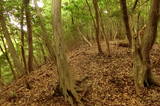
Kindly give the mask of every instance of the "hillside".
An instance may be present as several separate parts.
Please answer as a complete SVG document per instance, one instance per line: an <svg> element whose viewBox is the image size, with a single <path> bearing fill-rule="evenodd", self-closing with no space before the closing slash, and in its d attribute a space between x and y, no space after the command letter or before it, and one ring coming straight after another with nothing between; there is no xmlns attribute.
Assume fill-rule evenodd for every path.
<svg viewBox="0 0 160 106"><path fill-rule="evenodd" d="M72 70L74 76L77 80L85 78L79 86L85 89L78 94L82 96L82 102L87 106L158 106L160 103L160 87L152 86L146 89L140 97L135 94L135 89L134 82L132 76L132 67L131 50L126 47L120 47L111 42L111 57L107 57L106 55L100 56L97 55L97 49L95 43L91 48L86 45L81 45L78 49L74 49L73 51L68 54L70 63L74 70ZM40 105L47 106L69 106L69 104L65 102L62 96L57 93L56 88L58 81L58 77L54 63L49 62L39 67L39 69L33 72L26 76L24 76L11 84L7 86L1 91L0 96L0 106L8 106L12 105L21 106L42 106ZM160 73L160 65L159 61L160 53L160 49L157 44L153 47L151 55L152 61L154 69L158 73ZM105 50L105 44L102 44L103 50ZM29 84L26 86L26 82Z"/></svg>

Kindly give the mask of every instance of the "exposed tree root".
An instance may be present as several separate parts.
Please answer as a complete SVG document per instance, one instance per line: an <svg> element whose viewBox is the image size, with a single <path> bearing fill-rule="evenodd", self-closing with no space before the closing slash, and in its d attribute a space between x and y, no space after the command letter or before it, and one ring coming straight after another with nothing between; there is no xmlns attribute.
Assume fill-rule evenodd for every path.
<svg viewBox="0 0 160 106"><path fill-rule="evenodd" d="M75 102L76 103L80 106L83 106L83 102L82 104L81 100L85 95L88 91L89 86L82 86L86 84L81 84L84 82L90 77L86 76L82 78L81 79L76 81L75 84L77 86L73 87L75 86L71 86L69 87L68 85L68 88L60 87L60 85L57 85L57 86L53 95L54 96L64 96L66 101L70 101L68 102L73 106ZM81 94L79 98L78 92L79 93Z"/></svg>
<svg viewBox="0 0 160 106"><path fill-rule="evenodd" d="M62 90L58 89L60 90L58 90L59 94L57 93L53 95L56 96L54 95L58 96L62 95L61 96L63 95L65 97L65 101L67 101L73 106L75 105L73 104L77 102L79 104L83 105L79 98L77 93L75 89L70 88L66 88ZM57 86L57 88L58 88L58 87Z"/></svg>

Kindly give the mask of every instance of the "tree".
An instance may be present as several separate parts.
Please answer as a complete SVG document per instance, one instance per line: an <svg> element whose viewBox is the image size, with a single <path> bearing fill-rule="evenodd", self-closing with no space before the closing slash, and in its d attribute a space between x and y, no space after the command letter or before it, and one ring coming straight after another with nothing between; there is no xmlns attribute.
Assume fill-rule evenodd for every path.
<svg viewBox="0 0 160 106"><path fill-rule="evenodd" d="M129 20L127 7L126 0L120 0L121 9L123 14L123 20L125 25L126 33L128 39L129 45L130 47L132 44L132 39L131 32L129 24Z"/></svg>
<svg viewBox="0 0 160 106"><path fill-rule="evenodd" d="M27 25L28 39L28 45L29 51L28 56L29 54L28 59L28 68L29 72L33 71L33 51L32 36L32 30L31 19L31 15L29 5L30 0L24 0L24 4L26 19Z"/></svg>
<svg viewBox="0 0 160 106"><path fill-rule="evenodd" d="M134 6L132 7L132 11L134 11L137 5L139 0L135 0Z"/></svg>
<svg viewBox="0 0 160 106"><path fill-rule="evenodd" d="M147 30L145 34L142 39L142 44L139 44L138 38L135 34L133 40L133 52L134 64L133 62L134 68L133 66L135 84L137 93L140 94L140 92L145 86L149 86L150 84L154 84L160 86L159 78L152 72L151 73L152 68L151 67L150 56L150 52L157 36L157 28L159 15L160 1L158 0L152 0L152 3L151 10L148 23Z"/></svg>
<svg viewBox="0 0 160 106"><path fill-rule="evenodd" d="M98 51L101 55L103 53L100 42L99 38L100 32L100 23L99 19L100 15L99 17L99 12L98 1L97 0L93 0L93 3L95 11L96 23L96 28L95 26L96 34L96 40L98 48Z"/></svg>
<svg viewBox="0 0 160 106"><path fill-rule="evenodd" d="M21 64L20 59L17 53L11 40L11 39L8 29L6 25L6 20L4 14L4 9L3 4L4 4L3 0L0 0L0 14L1 12L0 17L0 24L2 28L4 36L6 40L8 47L9 52L11 55L11 57L13 61L17 74L18 77L22 74L20 73L24 73L24 69L22 63Z"/></svg>
<svg viewBox="0 0 160 106"><path fill-rule="evenodd" d="M110 51L109 40L105 31L104 22L104 20L102 18L102 13L100 11L99 9L100 19L101 30L104 37L105 41L107 48L106 46L107 55L110 56Z"/></svg>
<svg viewBox="0 0 160 106"><path fill-rule="evenodd" d="M24 29L24 5L23 0L22 0L21 13L21 23L20 21L21 27L21 52L24 66L26 73L30 73L28 71L26 60L25 52L24 47L24 42L25 44L24 39L25 33L23 27Z"/></svg>
<svg viewBox="0 0 160 106"><path fill-rule="evenodd" d="M36 8L36 12L38 16L39 20L39 24L41 28L42 31L40 32L42 33L40 37L41 37L47 48L49 52L50 56L53 62L54 60L55 62L55 54L52 41L49 39L49 36L47 30L45 26L45 22L44 24L45 21L41 13L40 9L37 4L37 0L34 0L35 8Z"/></svg>
<svg viewBox="0 0 160 106"><path fill-rule="evenodd" d="M75 84L71 74L71 67L70 67L68 62L67 59L65 52L64 44L64 40L62 32L61 14L61 0L53 0L53 6L52 4L53 10L53 25L55 41L55 50L56 58L57 68L59 76L60 85L59 87L61 88L59 88L62 93L64 96L66 100L68 100L73 106L73 99L76 99L77 102L80 102L79 98L75 89Z"/></svg>
<svg viewBox="0 0 160 106"><path fill-rule="evenodd" d="M6 45L3 37L1 35L2 44L3 42L3 48L1 45L0 48L1 50L4 55L5 55L11 70L15 80L16 78L17 80L17 74L15 73L17 73L14 69L12 65L12 63L10 59ZM4 46L4 51L3 49Z"/></svg>

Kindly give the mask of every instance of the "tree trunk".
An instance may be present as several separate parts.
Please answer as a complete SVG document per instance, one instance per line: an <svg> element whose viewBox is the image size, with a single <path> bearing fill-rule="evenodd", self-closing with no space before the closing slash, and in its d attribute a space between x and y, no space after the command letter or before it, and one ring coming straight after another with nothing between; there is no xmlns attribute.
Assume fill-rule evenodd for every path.
<svg viewBox="0 0 160 106"><path fill-rule="evenodd" d="M85 0L89 10L90 15L92 19L94 29L96 29L96 23L92 13L91 7L90 6L88 0ZM91 33L89 34L93 37L90 38L94 41L92 42L96 41L93 35L93 31L91 30L93 30L91 25L90 29Z"/></svg>
<svg viewBox="0 0 160 106"><path fill-rule="evenodd" d="M2 89L4 85L2 77L2 73L1 66L0 64L0 91Z"/></svg>
<svg viewBox="0 0 160 106"><path fill-rule="evenodd" d="M41 36L40 36L43 40L48 50L52 60L53 61L55 62L56 60L55 61L56 56L55 58L55 53L52 41L49 39L49 36L47 30L45 26L44 19L39 8L37 4L37 0L34 0L34 2L36 9L37 14L40 20L39 24L40 22L40 25L42 32Z"/></svg>
<svg viewBox="0 0 160 106"><path fill-rule="evenodd" d="M0 0L0 24L2 28L4 36L6 40L8 47L9 53L10 53L13 60L13 62L17 72L18 72L18 76L20 76L20 73L24 73L24 69L22 63L21 63L18 55L15 49L11 40L11 38L9 32L7 28L6 24L5 20L6 21L3 12L4 14L3 1L4 0Z"/></svg>
<svg viewBox="0 0 160 106"><path fill-rule="evenodd" d="M126 33L129 43L129 46L132 46L132 39L131 32L129 24L129 20L127 7L126 0L120 0L121 7L123 15L123 20L125 25Z"/></svg>
<svg viewBox="0 0 160 106"><path fill-rule="evenodd" d="M17 80L17 74L16 70L13 69L15 68L13 68L11 60L10 60L7 48L5 44L4 38L2 36L1 39L3 44L4 50L3 50L2 46L1 48L0 46L1 50L6 57L7 60L11 70L15 80L16 78Z"/></svg>
<svg viewBox="0 0 160 106"><path fill-rule="evenodd" d="M96 40L98 48L98 50L99 54L103 54L103 52L101 46L99 37L100 33L100 27L99 16L99 12L98 1L97 0L93 0L93 3L95 11L96 23L96 28L95 26L96 34Z"/></svg>
<svg viewBox="0 0 160 106"><path fill-rule="evenodd" d="M137 36L134 36L133 43L133 49L134 65L133 69L135 77L135 84L137 93L139 94L143 87L148 86L151 84L155 84L159 86L160 86L159 78L158 80L154 73L151 72L151 67L150 58L149 54L155 41L157 34L157 28L159 15L157 14L159 13L160 1L158 0L152 0L151 12L150 14L149 21L148 25L147 30L144 36L143 37L141 46L139 43L138 38Z"/></svg>
<svg viewBox="0 0 160 106"><path fill-rule="evenodd" d="M65 53L64 42L62 32L61 15L61 0L53 0L53 6L52 4L53 10L53 25L55 40L55 44L56 48L55 46L56 51L55 49L56 56L57 68L59 76L60 86L60 90L64 96L66 100L68 100L73 106L73 98L77 100L76 101L80 102L79 98L75 89L75 84L73 78L72 80L71 69L67 60L66 54Z"/></svg>
<svg viewBox="0 0 160 106"><path fill-rule="evenodd" d="M24 5L26 18L27 26L28 40L28 47L29 51L28 56L29 54L28 59L28 70L29 72L33 71L33 51L32 36L32 30L31 19L31 15L29 7L29 4L30 0L24 0Z"/></svg>
<svg viewBox="0 0 160 106"><path fill-rule="evenodd" d="M134 5L132 8L132 11L134 11L137 5L139 0L135 0Z"/></svg>
<svg viewBox="0 0 160 106"><path fill-rule="evenodd" d="M43 57L44 63L48 62L47 61L47 57L45 53L45 50L43 44L39 44L41 45L41 49Z"/></svg>
<svg viewBox="0 0 160 106"><path fill-rule="evenodd" d="M21 13L21 50L22 58L25 70L26 73L30 73L28 71L26 60L24 46L24 34L25 34L23 29L24 23L24 5L22 2Z"/></svg>
<svg viewBox="0 0 160 106"><path fill-rule="evenodd" d="M107 52L107 55L110 56L110 49L109 42L106 32L105 33L104 21L103 21L101 12L99 10L100 16L100 22L101 26L102 34L105 40L106 44L107 51L106 49Z"/></svg>
<svg viewBox="0 0 160 106"><path fill-rule="evenodd" d="M5 56L9 65L13 75L14 79L17 79L17 75L14 69L13 68L12 64L9 57L6 47L3 48L5 48L5 52L3 49L1 45L0 44L0 49ZM5 46L5 45L4 44L4 46ZM0 77L0 79L1 79L1 78Z"/></svg>
<svg viewBox="0 0 160 106"><path fill-rule="evenodd" d="M91 43L85 36L81 31L79 27L77 27L77 31L79 32L82 37L83 40L91 47L92 47L92 44Z"/></svg>

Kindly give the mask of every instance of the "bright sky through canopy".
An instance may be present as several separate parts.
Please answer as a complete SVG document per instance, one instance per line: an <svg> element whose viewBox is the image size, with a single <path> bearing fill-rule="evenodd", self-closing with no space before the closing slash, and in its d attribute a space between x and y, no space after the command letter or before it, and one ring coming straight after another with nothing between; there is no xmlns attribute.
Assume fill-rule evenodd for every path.
<svg viewBox="0 0 160 106"><path fill-rule="evenodd" d="M9 14L10 22L10 23L19 29L21 28L20 22L19 24L18 21L15 16L14 18L14 15L10 14ZM44 5L43 1L41 0L37 1L37 3L38 7L42 8ZM35 7L34 2L33 0L32 0L30 5L32 6L30 7ZM24 32L25 31L27 31L27 26L25 24L23 27Z"/></svg>

